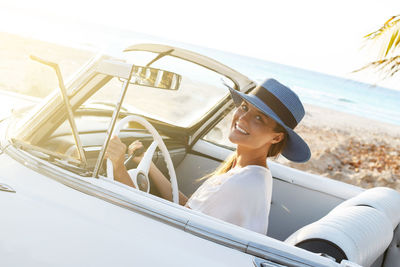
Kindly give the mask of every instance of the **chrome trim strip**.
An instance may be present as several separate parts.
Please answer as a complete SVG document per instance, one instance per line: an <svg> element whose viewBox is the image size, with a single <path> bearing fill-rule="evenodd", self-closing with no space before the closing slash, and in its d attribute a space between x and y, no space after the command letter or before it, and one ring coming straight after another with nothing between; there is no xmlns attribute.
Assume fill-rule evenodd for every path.
<svg viewBox="0 0 400 267"><path fill-rule="evenodd" d="M16 191L10 186L6 184L2 183L0 183L0 191L2 191L16 193Z"/></svg>
<svg viewBox="0 0 400 267"><path fill-rule="evenodd" d="M208 120L203 123L201 127L199 127L195 133L193 135L189 136L188 145L191 146L193 145L193 142L197 141L199 135L201 135L206 128L210 126L208 125L217 119L216 118L220 116L223 112L224 113L227 108L232 104L232 99L225 104L211 116Z"/></svg>
<svg viewBox="0 0 400 267"><path fill-rule="evenodd" d="M75 144L78 149L79 156L85 167L87 163L85 155L78 131L77 129L75 120L71 104L68 95L59 66L59 65L53 62L48 61L38 57L31 55L30 57L31 59L53 68L56 73L58 80L59 87L64 105L67 111L67 117L72 130L73 137L75 142Z"/></svg>
<svg viewBox="0 0 400 267"><path fill-rule="evenodd" d="M266 260L255 257L253 260L253 265L254 263L255 267L285 267L284 265L278 264L270 261L266 261Z"/></svg>
<svg viewBox="0 0 400 267"><path fill-rule="evenodd" d="M87 162L83 148L82 142L81 142L78 130L76 125L75 118L73 113L72 108L62 77L61 72L57 64L55 70L59 79L59 86L64 103L65 106L67 110L67 117L71 127L75 143L78 149L79 156L85 167L87 164Z"/></svg>
<svg viewBox="0 0 400 267"><path fill-rule="evenodd" d="M301 258L295 255L291 254L285 254L273 248L260 244L249 242L247 247L246 253L265 259L282 264L286 266L303 267L326 267L327 265L322 264L314 261L312 262ZM333 266L335 265L328 265Z"/></svg>
<svg viewBox="0 0 400 267"><path fill-rule="evenodd" d="M20 140L14 139L13 141L15 146L18 148L25 149L27 149L35 151L49 155L59 158L63 160L77 164L80 164L81 162L69 156L56 152L37 146L33 145L30 144Z"/></svg>
<svg viewBox="0 0 400 267"><path fill-rule="evenodd" d="M206 239L234 249L238 250L242 252L246 252L247 248L247 241L230 235L226 232L222 232L212 228L193 222L189 220L184 230L187 232Z"/></svg>
<svg viewBox="0 0 400 267"><path fill-rule="evenodd" d="M93 177L98 177L98 174L103 162L105 154L105 150L107 149L109 142L113 133L114 129L122 104L132 76L133 68L134 70L134 65L130 65L130 70L128 78L124 81L120 94L118 101L116 104L116 107L113 113L111 121L106 133L106 138L104 143L99 154L93 173Z"/></svg>

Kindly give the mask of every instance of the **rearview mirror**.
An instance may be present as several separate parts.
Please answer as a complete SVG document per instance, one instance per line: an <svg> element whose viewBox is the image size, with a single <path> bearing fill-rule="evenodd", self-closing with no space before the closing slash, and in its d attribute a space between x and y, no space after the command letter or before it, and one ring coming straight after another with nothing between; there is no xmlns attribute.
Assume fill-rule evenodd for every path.
<svg viewBox="0 0 400 267"><path fill-rule="evenodd" d="M176 73L160 69L152 68L153 67L133 66L133 73L130 82L132 84L157 88L161 89L172 90L178 90L182 79L182 76Z"/></svg>

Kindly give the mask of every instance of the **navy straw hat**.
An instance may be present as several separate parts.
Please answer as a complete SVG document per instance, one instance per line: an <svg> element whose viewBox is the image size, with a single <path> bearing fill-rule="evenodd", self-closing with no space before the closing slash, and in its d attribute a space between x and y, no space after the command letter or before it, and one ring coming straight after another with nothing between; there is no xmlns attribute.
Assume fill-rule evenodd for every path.
<svg viewBox="0 0 400 267"><path fill-rule="evenodd" d="M294 132L294 129L304 116L305 114L304 108L299 98L292 90L274 79L268 79L254 89L249 94L245 94L234 89L228 86L233 100L236 106L240 106L243 100L244 100L253 105L266 115L274 120L283 127L284 127L288 134L288 138L285 146L281 154L291 161L298 162L305 162L312 156L309 147L305 142L298 134Z"/></svg>

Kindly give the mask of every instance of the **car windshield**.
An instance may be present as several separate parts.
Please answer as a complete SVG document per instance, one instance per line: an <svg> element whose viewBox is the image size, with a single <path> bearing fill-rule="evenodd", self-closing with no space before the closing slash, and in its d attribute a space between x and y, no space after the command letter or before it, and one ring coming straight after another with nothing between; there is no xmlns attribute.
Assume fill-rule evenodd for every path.
<svg viewBox="0 0 400 267"><path fill-rule="evenodd" d="M211 69L183 59L167 55L157 58L157 53L134 51L127 55L126 61L137 66L144 66L149 65L153 68L161 69L176 73L182 77L179 90L168 90L133 84L129 84L122 106L121 111L126 114L135 113L182 128L189 128L197 123L221 101L227 96L228 91L224 83L234 86L233 81ZM98 66L94 68L93 74L80 76L68 86L68 94L72 96L70 101L73 108L73 116L76 123L76 131L81 137L86 150L88 146L97 146L103 143L102 139L94 143L92 137L85 139L90 133L105 132L110 124L112 112L117 104L123 87L124 80L106 71L98 71ZM63 104L57 96L60 92L56 92L47 98L49 104L44 103L16 123L11 135L24 143L45 149L45 153L53 152L78 158L76 143L72 134L73 130L71 125L67 118L65 109L54 109L56 103ZM119 62L112 59L112 62Z"/></svg>
<svg viewBox="0 0 400 267"><path fill-rule="evenodd" d="M228 93L227 89L222 80L233 85L231 81L225 77L209 69L188 61L171 56L166 55L153 63L151 67L167 70L180 74L182 78L179 90L165 90L149 87L130 85L125 98L123 106L129 111L142 114L173 125L186 128L191 126L199 120ZM158 54L140 51L129 52L128 61L138 65L145 65ZM117 79L113 79L108 85L111 92L120 91L121 83L118 83ZM108 96L97 94L94 101L107 101Z"/></svg>

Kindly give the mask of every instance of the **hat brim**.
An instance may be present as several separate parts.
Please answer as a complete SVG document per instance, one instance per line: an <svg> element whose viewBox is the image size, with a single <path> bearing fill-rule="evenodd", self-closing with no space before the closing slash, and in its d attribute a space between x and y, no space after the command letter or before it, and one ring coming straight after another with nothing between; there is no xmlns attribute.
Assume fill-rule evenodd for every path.
<svg viewBox="0 0 400 267"><path fill-rule="evenodd" d="M279 124L287 131L288 137L286 144L281 154L288 159L294 162L305 162L309 160L311 156L311 152L308 145L306 143L294 130L287 126L285 124L275 113L275 112L260 99L253 95L245 94L234 89L227 85L230 91L233 100L236 106L239 106L242 102L244 100L248 102L260 110L261 112L270 117Z"/></svg>

